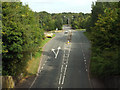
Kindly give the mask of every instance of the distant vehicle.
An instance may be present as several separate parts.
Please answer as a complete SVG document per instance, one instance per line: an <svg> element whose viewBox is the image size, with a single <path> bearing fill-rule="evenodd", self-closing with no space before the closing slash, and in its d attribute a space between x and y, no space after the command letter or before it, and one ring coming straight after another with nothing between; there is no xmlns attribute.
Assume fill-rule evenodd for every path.
<svg viewBox="0 0 120 90"><path fill-rule="evenodd" d="M68 31L65 31L64 34L68 34Z"/></svg>
<svg viewBox="0 0 120 90"><path fill-rule="evenodd" d="M54 33L46 33L46 37L51 38L52 38L53 34Z"/></svg>

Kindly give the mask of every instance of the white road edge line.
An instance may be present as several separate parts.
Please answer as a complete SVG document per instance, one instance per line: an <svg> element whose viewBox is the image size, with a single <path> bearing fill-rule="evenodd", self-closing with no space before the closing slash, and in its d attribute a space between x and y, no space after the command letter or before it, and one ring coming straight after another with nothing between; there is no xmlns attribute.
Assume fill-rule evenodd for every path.
<svg viewBox="0 0 120 90"><path fill-rule="evenodd" d="M37 78L37 76L36 76L30 87L31 88L35 82Z"/></svg>
<svg viewBox="0 0 120 90"><path fill-rule="evenodd" d="M60 85L62 74L60 74L59 83Z"/></svg>

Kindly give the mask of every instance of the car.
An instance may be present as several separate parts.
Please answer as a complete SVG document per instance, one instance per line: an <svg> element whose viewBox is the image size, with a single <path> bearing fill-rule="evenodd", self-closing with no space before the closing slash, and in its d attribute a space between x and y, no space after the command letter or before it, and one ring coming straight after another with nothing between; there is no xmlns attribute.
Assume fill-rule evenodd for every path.
<svg viewBox="0 0 120 90"><path fill-rule="evenodd" d="M48 38L52 38L53 34L54 33L46 33L46 37Z"/></svg>
<svg viewBox="0 0 120 90"><path fill-rule="evenodd" d="M65 31L64 34L68 34L68 31Z"/></svg>

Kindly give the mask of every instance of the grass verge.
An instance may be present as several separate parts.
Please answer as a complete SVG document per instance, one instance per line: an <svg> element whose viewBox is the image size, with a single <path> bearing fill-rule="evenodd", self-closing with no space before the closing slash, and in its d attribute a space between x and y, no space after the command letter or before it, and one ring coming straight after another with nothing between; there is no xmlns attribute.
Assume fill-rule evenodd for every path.
<svg viewBox="0 0 120 90"><path fill-rule="evenodd" d="M38 51L39 52L36 52L35 56L30 60L28 61L27 74L28 72L27 76L33 75L37 74L37 72L39 65L40 60L42 53L43 46L50 40L53 38L45 38L47 39L43 40L43 42L42 42ZM53 37L55 37L55 34L53 34Z"/></svg>
<svg viewBox="0 0 120 90"><path fill-rule="evenodd" d="M86 31L86 29L74 29L77 31Z"/></svg>

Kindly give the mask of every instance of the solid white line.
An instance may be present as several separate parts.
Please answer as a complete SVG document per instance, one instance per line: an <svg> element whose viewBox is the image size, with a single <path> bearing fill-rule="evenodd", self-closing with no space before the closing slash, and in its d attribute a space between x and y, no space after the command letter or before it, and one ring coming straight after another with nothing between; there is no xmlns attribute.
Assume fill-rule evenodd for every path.
<svg viewBox="0 0 120 90"><path fill-rule="evenodd" d="M35 82L37 78L37 76L36 76L30 87L31 88Z"/></svg>
<svg viewBox="0 0 120 90"><path fill-rule="evenodd" d="M65 75L64 77L63 75L62 84L64 84Z"/></svg>
<svg viewBox="0 0 120 90"><path fill-rule="evenodd" d="M65 76L67 68L65 68L64 72L64 76Z"/></svg>
<svg viewBox="0 0 120 90"><path fill-rule="evenodd" d="M62 64L61 71L62 73L63 66Z"/></svg>
<svg viewBox="0 0 120 90"><path fill-rule="evenodd" d="M59 83L60 85L62 74L60 74Z"/></svg>

